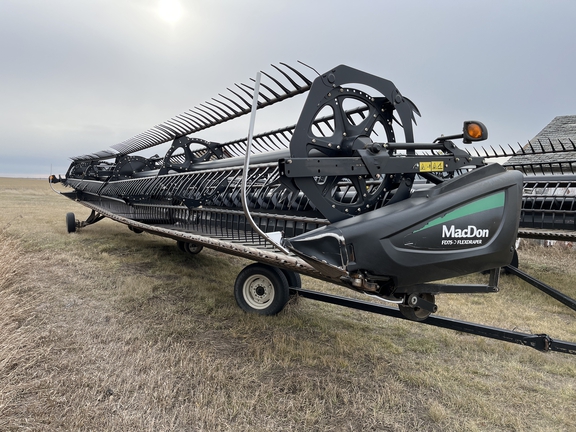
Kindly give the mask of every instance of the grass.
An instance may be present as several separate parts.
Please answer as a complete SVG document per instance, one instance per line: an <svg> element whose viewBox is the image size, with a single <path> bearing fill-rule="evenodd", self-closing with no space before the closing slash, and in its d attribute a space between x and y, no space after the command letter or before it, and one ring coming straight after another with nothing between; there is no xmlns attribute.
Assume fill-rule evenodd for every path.
<svg viewBox="0 0 576 432"><path fill-rule="evenodd" d="M476 431L576 430L576 358L558 353L541 353L533 349L302 299L290 304L278 317L246 315L236 306L232 292L235 276L248 261L207 250L196 256L180 254L173 241L145 234L137 235L108 219L69 235L65 231L64 215L70 210L85 218L89 210L51 192L45 180L0 179L0 300L4 313L0 315L0 430L221 431L313 430ZM576 313L515 278L503 276L500 293L484 295L442 295L438 297L439 314L527 332L550 334L554 338L576 341ZM576 254L570 249L546 248L524 245L520 252L522 269L575 298ZM304 287L346 295L354 293L305 277ZM465 280L476 282L482 277L474 274Z"/></svg>

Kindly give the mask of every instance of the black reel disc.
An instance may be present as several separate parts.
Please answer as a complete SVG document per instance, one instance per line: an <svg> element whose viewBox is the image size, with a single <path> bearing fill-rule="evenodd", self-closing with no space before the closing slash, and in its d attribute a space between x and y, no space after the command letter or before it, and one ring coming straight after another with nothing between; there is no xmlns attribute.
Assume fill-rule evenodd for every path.
<svg viewBox="0 0 576 432"><path fill-rule="evenodd" d="M394 106L386 97L372 97L358 89L338 87L328 91L305 126L301 120L297 127L307 129L299 131L299 138L305 137L306 145L291 146L292 157L302 158L339 157L358 156L357 149L373 148L373 141L384 143L396 142L392 126ZM382 206L393 196L405 179L399 175L352 175L305 177L295 179L296 184L323 214L332 222L363 213ZM378 147L374 151L388 151L389 156L393 156L393 151Z"/></svg>

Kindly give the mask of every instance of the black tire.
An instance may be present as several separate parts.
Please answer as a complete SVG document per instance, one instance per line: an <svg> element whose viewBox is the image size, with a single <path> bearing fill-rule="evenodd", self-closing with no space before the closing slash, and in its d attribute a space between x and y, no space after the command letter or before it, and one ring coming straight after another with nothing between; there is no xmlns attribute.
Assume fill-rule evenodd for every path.
<svg viewBox="0 0 576 432"><path fill-rule="evenodd" d="M284 269L280 269L288 281L289 291L290 298L293 300L297 299L297 292L291 288L302 288L302 283L300 274L292 271Z"/></svg>
<svg viewBox="0 0 576 432"><path fill-rule="evenodd" d="M517 268L519 267L519 258L517 250L515 248L512 260L510 264L510 266ZM506 268L504 268L504 273L507 274L513 274Z"/></svg>
<svg viewBox="0 0 576 432"><path fill-rule="evenodd" d="M195 255L199 253L203 250L203 246L195 243L184 242L184 249L188 254Z"/></svg>
<svg viewBox="0 0 576 432"><path fill-rule="evenodd" d="M129 230L137 234L140 234L144 232L143 230L135 227L133 227L129 225L128 226Z"/></svg>
<svg viewBox="0 0 576 432"><path fill-rule="evenodd" d="M284 308L289 299L289 289L288 282L284 274L280 269L266 265L257 263L245 267L239 274L235 282L234 291L236 301L239 307L247 312L263 315L276 315Z"/></svg>
<svg viewBox="0 0 576 432"><path fill-rule="evenodd" d="M280 269L286 278L289 287L292 288L300 288L302 287L302 283L300 274L292 271L284 269Z"/></svg>
<svg viewBox="0 0 576 432"><path fill-rule="evenodd" d="M428 318L431 313L430 311L417 307L416 308L409 306L400 304L399 309L403 316L408 319L414 321L423 321ZM431 294L427 293L422 293L418 296L432 303L436 302L435 301L435 296Z"/></svg>
<svg viewBox="0 0 576 432"><path fill-rule="evenodd" d="M519 266L519 258L517 250L514 250L514 253L512 261L510 265L515 267L518 268Z"/></svg>
<svg viewBox="0 0 576 432"><path fill-rule="evenodd" d="M70 212L66 214L66 223L67 231L68 233L72 233L76 231L76 221L75 214L71 212Z"/></svg>
<svg viewBox="0 0 576 432"><path fill-rule="evenodd" d="M186 243L182 241L178 240L177 242L177 246L180 251L185 252L186 252L185 245Z"/></svg>

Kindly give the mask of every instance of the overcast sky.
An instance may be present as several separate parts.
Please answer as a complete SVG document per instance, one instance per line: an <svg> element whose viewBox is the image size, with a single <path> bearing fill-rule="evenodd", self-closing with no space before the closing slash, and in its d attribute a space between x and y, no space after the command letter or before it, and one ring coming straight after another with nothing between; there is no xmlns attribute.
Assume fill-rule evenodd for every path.
<svg viewBox="0 0 576 432"><path fill-rule="evenodd" d="M483 120L489 131L489 145L524 143L533 137L555 116L576 114L576 1L570 0L469 0L326 1L302 0L180 0L181 11L162 11L159 0L0 0L0 176L44 176L66 172L70 157L103 150L218 95L235 82L247 82L261 69L270 71L270 63L302 61L323 72L339 64L346 64L393 81L402 93L416 103L422 115L415 130L416 142L426 142L442 134L459 133L463 119ZM281 115L277 127L297 123L298 108L290 115ZM247 133L248 117L239 136Z"/></svg>

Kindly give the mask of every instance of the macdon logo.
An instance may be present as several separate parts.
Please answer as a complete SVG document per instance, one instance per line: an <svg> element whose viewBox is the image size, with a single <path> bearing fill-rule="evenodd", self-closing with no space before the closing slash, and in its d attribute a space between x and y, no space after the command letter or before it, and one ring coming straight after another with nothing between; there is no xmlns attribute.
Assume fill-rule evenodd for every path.
<svg viewBox="0 0 576 432"><path fill-rule="evenodd" d="M489 229L480 229L475 226L471 225L464 229L458 229L452 224L449 229L446 225L442 225L442 238L485 238L489 237Z"/></svg>

